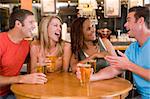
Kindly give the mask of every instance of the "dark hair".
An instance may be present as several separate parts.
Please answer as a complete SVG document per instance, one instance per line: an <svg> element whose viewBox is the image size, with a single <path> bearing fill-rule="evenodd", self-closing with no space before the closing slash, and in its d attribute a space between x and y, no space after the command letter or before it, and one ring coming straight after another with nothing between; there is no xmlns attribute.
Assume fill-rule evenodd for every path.
<svg viewBox="0 0 150 99"><path fill-rule="evenodd" d="M20 5L18 6L14 6L12 10L13 12L18 10L22 7Z"/></svg>
<svg viewBox="0 0 150 99"><path fill-rule="evenodd" d="M131 12L135 12L135 13L134 17L136 18L137 21L140 17L143 17L146 25L148 29L149 28L150 30L150 9L147 7L140 6L136 6L134 7L133 7L129 9L129 14Z"/></svg>
<svg viewBox="0 0 150 99"><path fill-rule="evenodd" d="M23 9L16 9L18 10L14 10L11 14L9 18L9 29L10 29L14 28L16 20L20 21L22 24L23 25L24 25L23 21L25 20L27 16L32 15L34 14L31 12L31 11Z"/></svg>
<svg viewBox="0 0 150 99"><path fill-rule="evenodd" d="M72 24L71 27L71 49L73 53L77 56L78 56L78 52L83 48L84 42L83 26L83 24L85 21L86 20L89 18L80 17L76 19L75 19Z"/></svg>

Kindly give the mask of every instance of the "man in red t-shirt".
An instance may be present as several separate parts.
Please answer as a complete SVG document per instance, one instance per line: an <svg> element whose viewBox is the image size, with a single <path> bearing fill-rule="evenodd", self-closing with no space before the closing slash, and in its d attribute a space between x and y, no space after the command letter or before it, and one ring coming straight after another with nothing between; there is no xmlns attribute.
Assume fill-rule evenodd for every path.
<svg viewBox="0 0 150 99"><path fill-rule="evenodd" d="M27 37L32 37L32 31L35 27L34 22L35 24L35 19L33 13L27 10L21 9L17 9L19 10L14 11L10 16L9 22L10 30L7 32L0 33L0 99L8 99L8 97L12 96L10 93L10 85L14 83L18 83L43 84L46 82L47 82L46 75L42 73L36 73L24 75L19 75L20 70L22 66L29 51L29 42L23 39ZM13 99L13 97L9 98L12 99Z"/></svg>

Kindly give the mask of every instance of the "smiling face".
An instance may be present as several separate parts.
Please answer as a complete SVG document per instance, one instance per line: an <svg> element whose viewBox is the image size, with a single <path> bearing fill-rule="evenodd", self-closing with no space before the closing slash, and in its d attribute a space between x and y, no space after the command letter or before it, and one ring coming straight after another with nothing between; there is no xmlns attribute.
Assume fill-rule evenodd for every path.
<svg viewBox="0 0 150 99"><path fill-rule="evenodd" d="M128 31L129 36L131 37L135 37L140 36L141 29L142 27L140 26L142 26L140 21L140 17L137 21L135 17L134 18L135 13L136 12L130 12L127 17L127 21L124 26L125 26Z"/></svg>
<svg viewBox="0 0 150 99"><path fill-rule="evenodd" d="M24 19L22 26L21 24L21 28L22 36L27 37L32 37L32 32L35 28L35 21L36 23L34 16L32 15L28 15L30 16L27 16L25 20Z"/></svg>
<svg viewBox="0 0 150 99"><path fill-rule="evenodd" d="M53 18L50 22L48 26L48 35L51 40L57 42L59 41L61 34L61 25L62 25L59 19L57 18Z"/></svg>
<svg viewBox="0 0 150 99"><path fill-rule="evenodd" d="M88 18L87 20L85 20L83 24L83 28L84 40L87 41L92 41L96 40L95 29L94 24L93 26L91 22Z"/></svg>

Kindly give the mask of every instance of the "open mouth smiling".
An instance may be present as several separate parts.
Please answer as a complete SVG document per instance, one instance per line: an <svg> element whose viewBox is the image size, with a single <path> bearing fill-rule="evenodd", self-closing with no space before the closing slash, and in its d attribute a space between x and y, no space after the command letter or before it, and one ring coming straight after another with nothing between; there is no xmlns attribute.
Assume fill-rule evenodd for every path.
<svg viewBox="0 0 150 99"><path fill-rule="evenodd" d="M55 33L56 36L59 37L60 37L60 34L59 33Z"/></svg>

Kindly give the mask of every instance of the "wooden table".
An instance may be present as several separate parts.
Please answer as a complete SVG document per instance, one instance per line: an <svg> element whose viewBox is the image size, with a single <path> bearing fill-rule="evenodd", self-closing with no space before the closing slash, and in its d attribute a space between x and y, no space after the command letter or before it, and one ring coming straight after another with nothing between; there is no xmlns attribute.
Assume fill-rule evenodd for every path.
<svg viewBox="0 0 150 99"><path fill-rule="evenodd" d="M51 73L47 75L48 81L46 84L40 85L34 84L36 85L28 84L13 84L11 87L11 89L15 94L17 98L18 99L61 99L84 99L101 99L99 98L121 99L125 98L128 94L128 93L132 88L132 84L128 81L122 78L116 78L108 80L104 80L100 81L90 82L90 85L88 86L81 86L79 80L77 79L75 74L69 73Z"/></svg>

